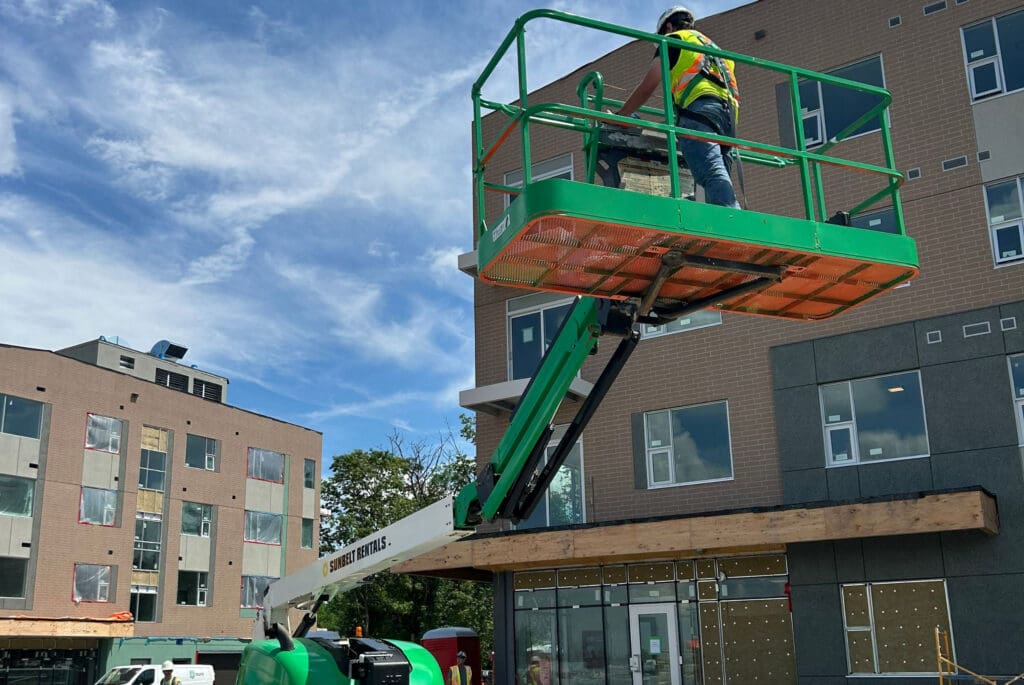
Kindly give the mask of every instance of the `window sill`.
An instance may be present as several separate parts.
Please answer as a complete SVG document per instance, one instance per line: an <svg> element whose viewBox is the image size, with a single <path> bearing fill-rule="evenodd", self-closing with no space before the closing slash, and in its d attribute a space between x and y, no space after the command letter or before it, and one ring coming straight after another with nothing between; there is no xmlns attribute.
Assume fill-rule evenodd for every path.
<svg viewBox="0 0 1024 685"><path fill-rule="evenodd" d="M846 468L854 466L866 466L876 464L931 458L929 453L923 455L919 455L886 459L852 461L844 463L826 464L826 468Z"/></svg>
<svg viewBox="0 0 1024 685"><path fill-rule="evenodd" d="M735 479L734 475L728 477L698 481L694 481L679 483L669 483L652 485L648 485L646 489L649 490L660 490L672 488L685 487L699 485L732 481Z"/></svg>
<svg viewBox="0 0 1024 685"><path fill-rule="evenodd" d="M972 106L983 103L994 101L1011 95L1024 93L1024 88L1020 88L1012 91L1003 92L1001 93L988 95L978 98L971 97L971 104Z"/></svg>

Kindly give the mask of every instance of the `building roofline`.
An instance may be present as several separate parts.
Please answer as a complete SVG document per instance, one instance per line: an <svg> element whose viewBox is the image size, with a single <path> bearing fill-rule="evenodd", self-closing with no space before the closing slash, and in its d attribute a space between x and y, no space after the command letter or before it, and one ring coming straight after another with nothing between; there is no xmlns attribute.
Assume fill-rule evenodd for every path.
<svg viewBox="0 0 1024 685"><path fill-rule="evenodd" d="M16 345L0 342L0 348L4 348L49 354L64 360L85 365L95 370L116 374L120 377L152 387L158 388L179 395L183 394L197 401L206 402L230 409L298 428L323 436L322 431L314 429L223 402L213 402L209 400L163 386L157 384L151 381L93 364L61 354L57 351Z"/></svg>

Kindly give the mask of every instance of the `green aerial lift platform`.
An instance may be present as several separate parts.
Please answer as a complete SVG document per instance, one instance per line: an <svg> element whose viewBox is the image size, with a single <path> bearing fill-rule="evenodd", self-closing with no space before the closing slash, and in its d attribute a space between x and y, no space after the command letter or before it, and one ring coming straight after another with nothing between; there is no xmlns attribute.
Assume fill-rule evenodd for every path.
<svg viewBox="0 0 1024 685"><path fill-rule="evenodd" d="M794 320L818 320L836 316L914 277L918 267L915 243L906 235L887 119L888 92L879 88L712 48L687 45L688 49L734 60L738 64L777 72L789 87L795 148L694 131L676 126L668 81L662 84L665 109L642 108L644 121L604 112L622 103L604 97L601 73L587 73L577 88L579 103L533 102L527 88L525 26L536 20L558 21L652 43L658 47L664 75L669 73L668 48L679 41L551 10L535 10L519 18L473 87L478 276L486 282L512 287L578 295L517 406L504 436L479 477L454 498L448 497L270 585L239 670L238 685L286 684L443 685L442 673L433 657L417 644L358 637L333 640L306 637L321 604L370 575L471 533L476 524L497 519L522 520L530 515L640 339L639 324L661 324L704 308ZM677 166L677 135L698 138L733 146L740 160L774 169L798 168L803 213L794 217L709 205L685 199ZM613 132L639 130L662 134L670 191L663 197L593 183ZM800 92L810 82L868 95L874 104L834 138L811 151L805 142ZM579 133L585 157L585 181L553 178L534 181L531 170L532 130L539 126ZM544 460L554 417L576 375L603 335L619 337L619 344L553 453ZM846 210L827 215L822 165L866 174L878 181L873 192ZM834 157L830 150L873 119L879 123L884 166ZM480 94L496 67L514 45L519 97L509 104L485 100ZM487 163L503 145L518 137L523 183L514 187L485 180ZM853 228L851 218L877 205L889 205L895 218L892 233ZM515 197L500 216L488 223L484 197L490 191ZM493 141L484 141L484 110L507 117ZM293 631L287 629L289 608L308 612Z"/></svg>

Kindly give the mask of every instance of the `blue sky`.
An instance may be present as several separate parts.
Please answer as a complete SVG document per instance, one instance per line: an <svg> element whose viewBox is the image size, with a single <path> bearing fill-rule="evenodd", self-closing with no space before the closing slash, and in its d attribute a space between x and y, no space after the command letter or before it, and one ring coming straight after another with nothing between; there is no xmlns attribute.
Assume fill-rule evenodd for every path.
<svg viewBox="0 0 1024 685"><path fill-rule="evenodd" d="M458 391L475 385L471 279L456 270L456 256L471 249L470 86L517 16L540 5L648 30L666 5L660 1L526 3L485 0L242 2L105 2L101 0L0 0L0 342L54 350L106 334L142 351L165 337L191 348L185 361L230 378L229 403L323 431L325 456L384 445L395 429L408 441L436 442L441 431L458 430ZM552 24L529 32L530 88L541 85L618 46L621 41ZM689 2L698 16L746 4L744 0Z"/></svg>

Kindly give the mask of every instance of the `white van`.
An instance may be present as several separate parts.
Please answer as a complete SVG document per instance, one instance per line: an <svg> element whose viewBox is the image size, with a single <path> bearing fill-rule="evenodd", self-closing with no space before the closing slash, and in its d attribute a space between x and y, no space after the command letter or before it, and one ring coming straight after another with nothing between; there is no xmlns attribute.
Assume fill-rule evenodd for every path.
<svg viewBox="0 0 1024 685"><path fill-rule="evenodd" d="M160 664L152 665L135 665L114 667L95 685L159 685L164 676ZM183 685L214 685L214 670L211 665L201 664L176 664L173 669L174 676L178 678Z"/></svg>

